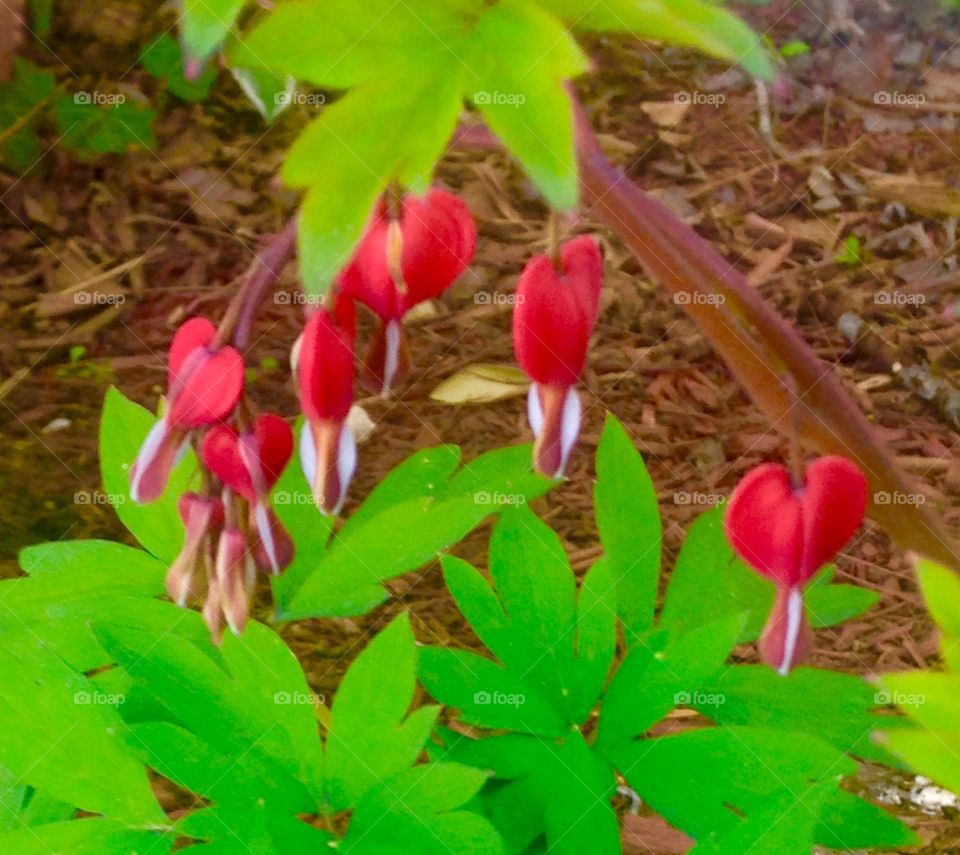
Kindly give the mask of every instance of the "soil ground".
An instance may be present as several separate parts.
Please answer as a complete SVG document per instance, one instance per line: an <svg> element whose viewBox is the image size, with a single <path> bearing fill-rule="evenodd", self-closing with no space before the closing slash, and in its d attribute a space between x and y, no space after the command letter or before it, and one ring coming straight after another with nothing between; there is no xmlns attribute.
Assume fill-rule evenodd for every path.
<svg viewBox="0 0 960 855"><path fill-rule="evenodd" d="M634 179L653 190L745 273L836 370L902 463L926 484L928 501L960 535L960 347L960 272L956 247L960 194L960 23L931 4L865 5L837 18L833 4L809 7L778 2L750 11L752 23L779 45L798 39L810 49L785 61L791 98L771 98L771 135L763 133L759 95L748 78L690 52L604 38L587 43L598 67L580 91L608 151ZM0 558L4 575L14 574L16 550L39 540L95 536L125 538L109 506L84 500L98 490L95 438L102 395L110 384L153 407L164 383L164 352L174 327L189 311L219 312L246 267L259 235L279 230L297 200L274 179L284 150L314 110L294 107L268 130L224 72L208 104L164 103L156 126L158 149L82 163L47 141L44 157L23 177L0 174L0 432ZM786 448L683 313L644 273L618 240L593 222L588 210L576 229L599 232L608 253L603 308L584 383L585 427L566 485L539 502L536 509L563 537L579 571L597 556L591 501L593 452L607 411L623 421L646 459L662 502L668 567L688 525L714 494L727 494L745 470L763 460L785 458ZM476 295L510 294L526 258L546 246L548 213L515 165L500 153L457 151L439 167L438 182L462 194L479 222L480 242L471 271L410 330L414 371L395 399L361 401L376 425L351 492L353 503L413 450L437 443L458 443L466 459L526 436L523 398L460 408L431 401L430 390L459 369L476 362L512 364L509 303ZM872 522L839 560L839 578L881 592L880 604L861 619L816 634L813 662L861 674L933 664L937 640L905 559ZM77 87L130 87L155 95L156 83L135 66L139 48L172 21L139 3L79 4L57 24L50 45ZM470 643L469 633L433 568L395 582L390 606L360 620L307 621L284 629L319 692L329 695L359 643L401 607L410 610L423 637ZM288 416L297 411L286 362L301 321L297 307L267 299L248 355L254 399ZM56 293L96 276L126 297L119 310L66 308ZM910 814L932 851L960 852L960 828L953 817ZM458 546L459 554L484 565L485 531ZM291 266L278 284L278 293L294 294L297 274ZM57 60L35 48L37 62L52 66Z"/></svg>

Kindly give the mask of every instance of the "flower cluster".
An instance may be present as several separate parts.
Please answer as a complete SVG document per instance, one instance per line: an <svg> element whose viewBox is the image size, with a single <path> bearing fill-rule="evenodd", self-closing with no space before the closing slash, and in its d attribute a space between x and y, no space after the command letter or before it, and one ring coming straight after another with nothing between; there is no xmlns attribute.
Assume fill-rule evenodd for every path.
<svg viewBox="0 0 960 855"><path fill-rule="evenodd" d="M868 486L864 473L851 461L838 455L817 458L808 465L802 479L795 480L784 465L769 463L754 468L743 478L734 491L726 511L725 526L727 537L735 551L744 561L776 585L776 599L760 642L760 649L763 660L785 676L808 652L810 631L804 609L803 590L821 567L835 557L861 525L867 505Z"/></svg>

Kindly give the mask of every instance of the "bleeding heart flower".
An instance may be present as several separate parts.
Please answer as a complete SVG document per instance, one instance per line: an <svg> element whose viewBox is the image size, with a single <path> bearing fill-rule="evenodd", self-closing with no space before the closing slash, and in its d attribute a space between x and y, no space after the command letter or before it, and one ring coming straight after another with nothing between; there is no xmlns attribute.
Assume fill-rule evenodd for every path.
<svg viewBox="0 0 960 855"><path fill-rule="evenodd" d="M243 391L244 373L242 357L234 348L227 346L215 349L216 328L207 319L198 317L189 320L180 327L175 335L168 354L168 410L149 432L130 471L131 497L137 503L153 501L162 494L170 474L185 449L189 431L203 426L215 424L229 416L236 406Z"/></svg>
<svg viewBox="0 0 960 855"><path fill-rule="evenodd" d="M286 421L274 414L262 414L255 419L251 430L241 433L231 426L219 424L206 433L200 449L201 457L206 467L223 482L226 487L250 503L251 525L257 537L253 552L258 565L277 574L293 560L293 542L270 506L270 493L290 459L293 446L293 434Z"/></svg>
<svg viewBox="0 0 960 855"><path fill-rule="evenodd" d="M421 199L408 195L403 198L399 220L390 220L385 202L380 204L353 258L338 278L342 292L358 299L379 316L381 324L364 363L384 395L388 394L394 381L405 372L408 358L403 339L402 318L414 305L439 296L464 272L474 255L476 244L476 227L468 208L459 198L445 191L432 189Z"/></svg>
<svg viewBox="0 0 960 855"><path fill-rule="evenodd" d="M301 463L306 477L311 486L316 504L325 515L336 515L342 506L356 467L357 453L353 434L346 422L353 400L354 369L354 316L352 300L342 297L337 300L333 314L323 307L310 317L296 348L296 373L301 407L307 420L301 433L300 446Z"/></svg>
<svg viewBox="0 0 960 855"><path fill-rule="evenodd" d="M204 565L210 563L212 541L216 538L224 519L224 507L218 498L187 492L180 496L177 506L186 531L185 543L177 557L171 565L166 576L166 590L171 599L182 607L201 593L207 569Z"/></svg>
<svg viewBox="0 0 960 855"><path fill-rule="evenodd" d="M775 583L777 590L775 603L760 642L761 653L765 661L785 676L805 654L809 644L809 626L804 613L803 588L824 564L832 560L850 539L862 522L867 504L868 485L864 474L852 461L837 455L815 459L805 470L803 485L795 485L787 468L778 464L764 464L750 471L735 488L726 512L725 530L732 547L745 562Z"/></svg>
<svg viewBox="0 0 960 855"><path fill-rule="evenodd" d="M216 555L215 575L216 583L209 591L234 635L241 635L249 618L249 608L255 585L255 564L242 531L235 528L225 528L220 535ZM206 608L203 614L216 644L222 625L212 606L208 615Z"/></svg>
<svg viewBox="0 0 960 855"><path fill-rule="evenodd" d="M562 477L580 429L581 415L580 399L574 387L584 368L590 337L597 317L602 279L602 257L598 243L591 236L580 236L561 246L559 274L549 256L538 256L528 261L517 287L513 323L514 349L520 365L533 381L528 398L529 421L535 437L534 462L536 469L549 477Z"/></svg>

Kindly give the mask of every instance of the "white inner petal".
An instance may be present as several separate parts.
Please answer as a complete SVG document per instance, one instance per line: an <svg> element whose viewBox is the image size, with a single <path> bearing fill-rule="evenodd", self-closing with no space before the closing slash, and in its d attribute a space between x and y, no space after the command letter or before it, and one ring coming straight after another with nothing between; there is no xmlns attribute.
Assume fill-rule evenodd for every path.
<svg viewBox="0 0 960 855"><path fill-rule="evenodd" d="M576 442L580 431L582 418L580 396L573 387L567 390L563 408L561 424L561 473L565 470L569 457Z"/></svg>
<svg viewBox="0 0 960 855"><path fill-rule="evenodd" d="M385 329L385 349L382 396L388 398L399 366L399 356L401 337L401 327L398 321L393 320L388 323Z"/></svg>
<svg viewBox="0 0 960 855"><path fill-rule="evenodd" d="M532 431L535 437L539 437L543 430L544 416L539 394L539 389L538 384L532 382L528 394L528 420Z"/></svg>
<svg viewBox="0 0 960 855"><path fill-rule="evenodd" d="M264 504L257 502L254 507L254 514L258 535L263 545L273 573L279 575L280 569L275 540L272 529L270 516Z"/></svg>
<svg viewBox="0 0 960 855"><path fill-rule="evenodd" d="M152 427L145 438L135 461L135 471L130 490L133 502L140 503L140 487L143 476L150 468L164 439L167 432L167 422L164 416ZM181 449L181 454L185 452L186 442Z"/></svg>
<svg viewBox="0 0 960 855"><path fill-rule="evenodd" d="M803 610L803 596L801 590L793 588L788 592L787 611L787 624L784 643L784 651L783 660L778 672L785 677L791 670L796 654L802 624Z"/></svg>
<svg viewBox="0 0 960 855"><path fill-rule="evenodd" d="M304 423L301 429L299 447L301 466L305 476L311 487L315 485L317 473L317 452L311 427L309 423Z"/></svg>
<svg viewBox="0 0 960 855"><path fill-rule="evenodd" d="M347 492L355 472L357 464L357 449L353 433L349 425L344 423L341 428L338 445L338 452L337 467L340 490L337 506L334 510L334 515L338 514L346 497Z"/></svg>

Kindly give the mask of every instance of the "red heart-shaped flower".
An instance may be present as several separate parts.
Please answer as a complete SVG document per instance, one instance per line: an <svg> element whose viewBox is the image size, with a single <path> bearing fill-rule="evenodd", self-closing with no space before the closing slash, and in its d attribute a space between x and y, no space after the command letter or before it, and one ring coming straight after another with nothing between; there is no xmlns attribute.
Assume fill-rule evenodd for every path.
<svg viewBox="0 0 960 855"><path fill-rule="evenodd" d="M803 585L848 542L862 522L867 504L867 481L860 469L850 460L837 456L826 456L813 461L806 469L802 486L794 487L787 467L772 463L759 466L748 473L737 486L728 505L725 520L726 534L733 548L747 564L784 587L795 588Z"/></svg>
<svg viewBox="0 0 960 855"><path fill-rule="evenodd" d="M291 456L293 447L293 437L291 429L286 421L277 415L266 413L257 417L250 432L241 436L234 427L220 424L206 433L201 448L201 455L204 463L229 489L253 503L258 496L269 492L281 475Z"/></svg>

